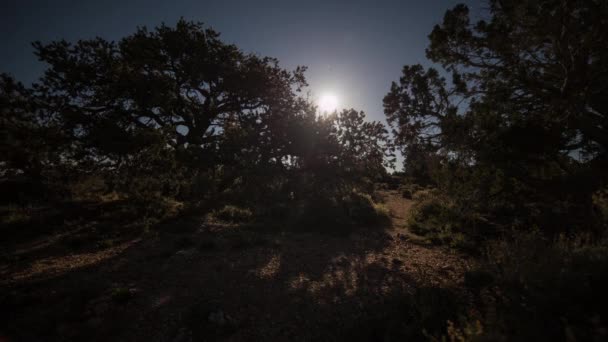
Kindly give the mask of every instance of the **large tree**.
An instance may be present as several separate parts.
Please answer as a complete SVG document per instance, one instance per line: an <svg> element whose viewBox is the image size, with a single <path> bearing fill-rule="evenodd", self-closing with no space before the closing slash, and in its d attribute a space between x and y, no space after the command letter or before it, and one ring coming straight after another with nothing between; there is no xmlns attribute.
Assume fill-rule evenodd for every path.
<svg viewBox="0 0 608 342"><path fill-rule="evenodd" d="M63 123L85 150L95 154L95 158L109 157L112 162L120 161L121 154L134 152L153 142L159 142L177 150L192 151L187 156L195 160L201 157L200 151L204 150L207 157L213 156L226 123L254 119L271 112L279 114L293 109L295 92L305 85L302 67L290 72L279 67L277 60L244 53L235 46L221 42L218 33L197 23L181 20L173 27L162 25L150 31L143 27L116 43L99 38L81 41L74 44L62 41L47 44L35 43L36 55L49 66L36 88L49 106L49 112L61 115Z"/></svg>
<svg viewBox="0 0 608 342"><path fill-rule="evenodd" d="M29 90L8 78L3 81L3 100L11 104L2 116L8 120L19 117L22 122L33 127L53 127L63 139L62 144L51 144L62 163L77 174L104 176L110 186L128 191L142 199L176 194L184 199L191 196L239 197L255 204L274 193L278 196L307 197L304 193L316 189L352 191L353 187L370 182L385 170L386 158L391 156L387 133L382 123L365 121L365 113L349 110L326 116L319 115L311 101L299 93L306 84L303 66L291 72L281 68L277 60L244 53L235 46L223 43L216 32L200 24L181 20L173 27L162 25L150 31L143 27L116 43L99 38L71 43L59 41L46 44L34 43L35 53L48 67L38 82ZM10 134L19 134L20 129L14 124ZM17 147L11 156L21 157Z"/></svg>
<svg viewBox="0 0 608 342"><path fill-rule="evenodd" d="M569 217L584 220L591 207L591 194L606 183L608 164L608 70L607 47L608 4L604 1L537 0L515 1L491 0L487 19L472 23L466 5L459 5L446 12L442 23L432 30L427 56L444 67L452 82L448 83L437 71L416 66L405 67L400 83L395 83L385 99L385 112L403 150L415 145L423 146L432 153L442 153L446 158L445 165L458 163L470 173L469 179L477 186L469 186L470 197L487 207L502 197L501 207L513 209L508 216L525 213L542 217ZM564 220L554 223L562 225L572 224L571 220Z"/></svg>

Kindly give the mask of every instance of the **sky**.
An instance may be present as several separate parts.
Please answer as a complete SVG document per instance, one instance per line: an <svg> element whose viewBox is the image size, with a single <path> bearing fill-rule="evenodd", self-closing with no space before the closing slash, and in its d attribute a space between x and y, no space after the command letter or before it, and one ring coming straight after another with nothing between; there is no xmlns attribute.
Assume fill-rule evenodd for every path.
<svg viewBox="0 0 608 342"><path fill-rule="evenodd" d="M75 41L99 36L109 40L117 40L134 32L137 26L153 27L161 23L173 24L180 18L202 22L219 31L224 42L235 44L244 51L278 58L283 68L292 69L299 65L307 66L308 90L314 100L329 94L338 98L339 108L353 108L365 111L369 119L385 122L381 101L389 90L392 81L398 80L403 65L420 63L426 66L433 65L425 59L425 49L428 44L428 36L434 25L440 23L446 10L459 3L467 3L473 12L478 12L484 6L482 0L368 1L309 1L199 0L168 1L148 0L110 0L100 1L78 0L1 0L0 5L0 72L7 72L26 84L34 82L46 67L35 58L31 45L33 41L49 42L60 39Z"/></svg>

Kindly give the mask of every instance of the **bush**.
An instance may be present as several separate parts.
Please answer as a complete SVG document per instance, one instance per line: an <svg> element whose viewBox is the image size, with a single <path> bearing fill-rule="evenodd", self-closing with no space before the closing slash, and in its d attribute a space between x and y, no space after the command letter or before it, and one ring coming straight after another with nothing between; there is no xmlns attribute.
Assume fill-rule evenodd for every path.
<svg viewBox="0 0 608 342"><path fill-rule="evenodd" d="M468 341L605 341L608 337L608 294L608 244L606 240L595 241L588 235L579 235L551 240L536 232L528 233L516 232L509 237L488 244L486 254L474 268L465 273L464 284L466 288L464 292L422 287L401 301L404 310L395 313L402 323L400 340Z"/></svg>
<svg viewBox="0 0 608 342"><path fill-rule="evenodd" d="M371 195L365 194L356 191L352 191L338 198L334 198L330 196L326 196L308 200L300 205L299 209L296 213L295 220L298 225L312 226L329 230L338 230L349 227L383 225L390 223L390 216L389 211L383 204L375 203L372 199Z"/></svg>
<svg viewBox="0 0 608 342"><path fill-rule="evenodd" d="M361 224L385 224L390 222L390 213L387 207L382 204L374 202L371 196L354 191L348 195L342 198L342 204L346 209L349 222L354 225Z"/></svg>
<svg viewBox="0 0 608 342"><path fill-rule="evenodd" d="M125 287L118 287L111 290L111 298L115 303L120 304L125 304L132 299L133 295L133 291Z"/></svg>
<svg viewBox="0 0 608 342"><path fill-rule="evenodd" d="M450 198L438 190L434 189L418 190L413 196L414 202L408 220L408 226L411 232L425 237L431 242L435 244L444 244L464 251L477 253L480 246L484 239L492 236L488 230L486 222L482 221L477 213L473 211L468 211L458 207ZM485 235L478 234L482 228Z"/></svg>
<svg viewBox="0 0 608 342"><path fill-rule="evenodd" d="M21 225L26 224L31 220L31 215L28 209L20 206L11 205L0 208L0 213L2 214L0 218L0 225Z"/></svg>
<svg viewBox="0 0 608 342"><path fill-rule="evenodd" d="M253 216L251 210L231 205L226 205L219 209L214 211L212 214L213 217L221 221L232 223L242 223L247 222L251 220Z"/></svg>
<svg viewBox="0 0 608 342"><path fill-rule="evenodd" d="M420 191L424 190L424 188L417 184L413 183L407 183L405 184L400 186L399 189L403 198L410 199L412 199L414 194Z"/></svg>
<svg viewBox="0 0 608 342"><path fill-rule="evenodd" d="M413 197L415 202L412 207L411 212L408 218L408 223L410 230L414 233L431 238L442 239L448 239L453 232L452 226L456 221L449 199L435 190L425 190L416 192Z"/></svg>
<svg viewBox="0 0 608 342"><path fill-rule="evenodd" d="M485 261L478 268L466 274L465 283L478 296L479 304L475 314L469 314L467 318L451 326L451 334L461 334L475 324L480 324L482 328L476 335L482 340L524 340L593 341L606 340L608 336L608 296L606 292L608 285L608 244L604 241L591 243L588 236L562 237L552 242L538 233L518 233L509 239L497 242L489 246Z"/></svg>

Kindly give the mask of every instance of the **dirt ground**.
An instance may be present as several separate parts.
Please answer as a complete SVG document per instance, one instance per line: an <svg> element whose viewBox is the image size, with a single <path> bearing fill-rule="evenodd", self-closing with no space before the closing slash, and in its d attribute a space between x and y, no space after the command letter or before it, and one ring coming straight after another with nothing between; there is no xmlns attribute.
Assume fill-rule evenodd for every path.
<svg viewBox="0 0 608 342"><path fill-rule="evenodd" d="M399 309L400 301L418 287L452 288L462 286L464 272L468 267L466 258L443 248L419 244L406 229L406 219L411 203L396 192L388 192L386 203L391 210L392 226L388 228L368 227L343 235L334 235L317 232L295 232L286 230L269 232L235 226L209 226L196 218L170 223L177 229L157 230L162 232L109 243L76 243L74 248L65 248L66 233L28 242L3 251L0 261L0 319L0 341L42 340L145 341L302 341L381 340L391 328L390 313Z"/></svg>

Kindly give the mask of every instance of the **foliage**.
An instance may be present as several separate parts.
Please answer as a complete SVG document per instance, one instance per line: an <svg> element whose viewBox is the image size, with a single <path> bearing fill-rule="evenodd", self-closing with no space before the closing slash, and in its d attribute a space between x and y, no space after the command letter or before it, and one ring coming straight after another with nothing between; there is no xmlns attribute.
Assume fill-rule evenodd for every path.
<svg viewBox="0 0 608 342"><path fill-rule="evenodd" d="M218 32L199 23L180 20L172 27L163 24L151 30L142 27L115 43L98 38L75 42L57 41L46 44L34 42L35 54L48 66L40 80L28 88L4 74L0 81L0 100L2 104L0 138L4 141L0 165L3 187L14 185L27 203L45 191L62 200L70 198L98 200L109 194L130 200L142 213L154 211L168 202L179 201L192 208L218 202L251 208L255 214L266 215L290 200L302 204L325 196L339 201L352 190L373 193L375 182L386 174L385 167L391 166L393 155L388 133L382 123L366 121L364 113L351 109L324 116L318 115L315 106L299 94L306 83L303 66L291 71L281 68L277 59L245 53L233 45L222 42ZM98 183L89 189L82 188L92 178ZM5 202L12 203L18 199L8 194Z"/></svg>
<svg viewBox="0 0 608 342"><path fill-rule="evenodd" d="M306 229L328 232L339 232L345 229L353 227L384 226L390 224L390 215L389 211L383 204L374 202L370 195L359 192L354 189L338 197L336 196L324 196L301 202L296 204L297 210L292 218L293 225L300 226Z"/></svg>
<svg viewBox="0 0 608 342"><path fill-rule="evenodd" d="M461 331L475 322L481 326L482 330L476 332L476 336L467 340L527 340L544 339L568 341L573 340L601 340L606 338L606 297L603 289L607 286L608 252L605 241L590 242L589 236L581 235L568 238L563 236L553 241L549 241L537 233L523 234L519 233L511 238L500 241L488 248L485 261L476 272L486 274L486 281L473 288L469 286L478 296L477 308L459 323L453 325L452 328Z"/></svg>
<svg viewBox="0 0 608 342"><path fill-rule="evenodd" d="M406 169L413 177L435 183L462 207L498 224L501 228L539 226L553 233L573 228L598 229L598 222L593 220L592 194L606 183L606 169L608 164L606 123L608 119L606 108L606 69L605 46L608 41L605 29L608 6L602 1L525 1L490 1L488 18L471 24L467 6L459 5L446 12L442 24L436 26L431 34L427 57L446 68L444 73L418 65L406 66L398 83L394 83L384 100L385 113L396 137L396 143L405 155ZM451 82L446 81L445 74L451 75Z"/></svg>
<svg viewBox="0 0 608 342"><path fill-rule="evenodd" d="M446 244L459 249L473 251L477 242L476 235L470 227L475 223L464 219L466 218L458 212L454 203L446 196L437 190L422 190L415 193L413 197L414 202L407 221L409 229L414 233L423 236L431 242L437 244Z"/></svg>
<svg viewBox="0 0 608 342"><path fill-rule="evenodd" d="M242 223L251 220L252 216L252 212L248 209L235 206L231 205L226 205L219 209L214 211L212 214L213 217L222 221L232 223Z"/></svg>
<svg viewBox="0 0 608 342"><path fill-rule="evenodd" d="M123 287L116 287L112 289L111 294L111 298L115 303L120 304L125 304L132 299L133 295L133 293L129 288Z"/></svg>

